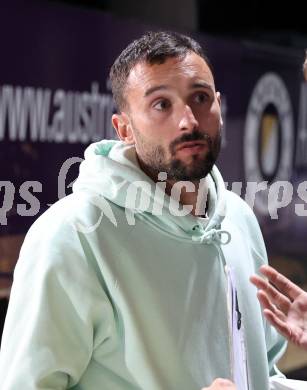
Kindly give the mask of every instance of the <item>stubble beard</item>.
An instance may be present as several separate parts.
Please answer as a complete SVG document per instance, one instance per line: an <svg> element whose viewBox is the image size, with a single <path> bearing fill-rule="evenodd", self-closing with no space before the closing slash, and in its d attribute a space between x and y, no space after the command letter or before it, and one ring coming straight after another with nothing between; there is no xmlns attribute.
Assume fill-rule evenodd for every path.
<svg viewBox="0 0 307 390"><path fill-rule="evenodd" d="M215 138L211 137L206 133L204 133L196 129L193 132L186 134L175 140L169 145L170 158L167 159L165 149L160 145L153 147L146 142L140 132L134 128L134 132L137 140L137 155L140 165L144 172L150 176L156 182L159 172L166 172L168 180L177 181L197 181L207 176L211 171L219 155L221 144L221 130L220 128ZM203 154L196 154L191 156L188 163L179 158L174 157L176 146L183 142L198 141L206 141L207 147Z"/></svg>

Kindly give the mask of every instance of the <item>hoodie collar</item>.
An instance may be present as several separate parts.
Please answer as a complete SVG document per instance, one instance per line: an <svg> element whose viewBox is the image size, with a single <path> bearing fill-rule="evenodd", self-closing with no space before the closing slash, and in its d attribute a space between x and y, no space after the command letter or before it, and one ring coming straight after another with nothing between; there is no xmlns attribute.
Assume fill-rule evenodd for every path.
<svg viewBox="0 0 307 390"><path fill-rule="evenodd" d="M180 204L174 199L165 193L163 179L155 184L140 168L137 160L134 146L127 145L120 141L104 140L90 145L85 152L85 160L81 163L79 176L73 186L73 192L85 191L96 198L105 198L125 209L127 222L131 224L135 221L135 216L145 220L156 228L178 238L192 240L196 242L204 242L218 239L222 221L226 213L225 192L225 186L222 178L216 166L214 166L211 172L202 182L203 191L208 191L209 199L208 218L199 218L191 215L189 207Z"/></svg>

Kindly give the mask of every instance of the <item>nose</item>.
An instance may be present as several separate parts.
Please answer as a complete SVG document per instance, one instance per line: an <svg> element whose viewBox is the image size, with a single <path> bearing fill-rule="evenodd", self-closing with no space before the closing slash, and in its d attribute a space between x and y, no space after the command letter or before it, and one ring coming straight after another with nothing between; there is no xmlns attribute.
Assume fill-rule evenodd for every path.
<svg viewBox="0 0 307 390"><path fill-rule="evenodd" d="M179 126L180 130L185 131L191 131L199 126L199 124L193 113L193 112L189 105L185 105L184 108L183 112L180 119Z"/></svg>

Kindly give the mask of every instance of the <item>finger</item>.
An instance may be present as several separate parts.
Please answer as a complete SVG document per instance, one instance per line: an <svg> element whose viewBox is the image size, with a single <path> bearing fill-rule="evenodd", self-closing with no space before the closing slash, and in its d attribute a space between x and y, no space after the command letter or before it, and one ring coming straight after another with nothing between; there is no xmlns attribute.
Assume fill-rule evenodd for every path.
<svg viewBox="0 0 307 390"><path fill-rule="evenodd" d="M262 307L263 307L263 312L265 317L269 322L272 325L278 330L278 332L288 339L291 339L292 335L292 333L290 327L288 326L286 321L287 319L285 315L273 305L271 303L264 292L260 290L257 295Z"/></svg>
<svg viewBox="0 0 307 390"><path fill-rule="evenodd" d="M234 384L234 383L227 379L221 378L216 378L212 383L210 387L204 389L221 390L219 389L231 390L235 390L236 388Z"/></svg>
<svg viewBox="0 0 307 390"><path fill-rule="evenodd" d="M250 279L253 284L259 289L262 290L267 293L267 294L272 301L272 303L278 306L284 313L288 313L291 303L290 299L286 296L281 293L273 286L267 281L260 277L255 275L253 275Z"/></svg>
<svg viewBox="0 0 307 390"><path fill-rule="evenodd" d="M283 275L276 271L273 267L266 265L260 267L260 272L268 278L281 292L285 294L293 300L294 300L304 291L296 285Z"/></svg>
<svg viewBox="0 0 307 390"><path fill-rule="evenodd" d="M264 309L263 312L265 317L271 325L275 327L279 333L289 340L291 340L292 334L291 330L285 321L283 321L279 318L271 311L268 309Z"/></svg>
<svg viewBox="0 0 307 390"><path fill-rule="evenodd" d="M264 278L257 275L253 275L250 277L250 281L259 289L266 289L267 283L265 279Z"/></svg>
<svg viewBox="0 0 307 390"><path fill-rule="evenodd" d="M267 309L271 311L276 316L280 318L281 320L286 321L286 317L284 313L272 302L266 292L262 290L259 290L257 294L258 299L263 309Z"/></svg>

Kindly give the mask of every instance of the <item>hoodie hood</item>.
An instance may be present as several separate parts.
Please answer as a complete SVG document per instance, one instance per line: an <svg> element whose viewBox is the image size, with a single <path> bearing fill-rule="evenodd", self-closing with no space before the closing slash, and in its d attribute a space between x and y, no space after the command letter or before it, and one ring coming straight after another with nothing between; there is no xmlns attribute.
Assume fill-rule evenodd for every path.
<svg viewBox="0 0 307 390"><path fill-rule="evenodd" d="M221 224L226 213L225 190L224 182L216 166L212 170L201 182L198 197L198 205L200 208L208 193L209 205L206 218L195 217L190 213L192 207L179 204L176 193L180 194L180 189L184 182L175 183L177 191L173 191L171 197L165 193L165 187L166 173L159 173L159 180L156 184L140 169L137 159L134 145L127 145L120 141L104 140L90 145L85 152L85 158L80 167L80 173L73 186L73 193L82 191L90 195L91 200L96 206L101 207L104 214L117 223L110 214L112 209L106 210L108 206L105 199L125 209L127 222L132 225L135 221L135 217L143 219L158 229L169 235L198 242L210 241L219 236L222 243L221 233L228 233L221 230ZM193 182L188 184L193 186Z"/></svg>

